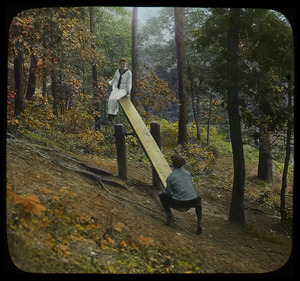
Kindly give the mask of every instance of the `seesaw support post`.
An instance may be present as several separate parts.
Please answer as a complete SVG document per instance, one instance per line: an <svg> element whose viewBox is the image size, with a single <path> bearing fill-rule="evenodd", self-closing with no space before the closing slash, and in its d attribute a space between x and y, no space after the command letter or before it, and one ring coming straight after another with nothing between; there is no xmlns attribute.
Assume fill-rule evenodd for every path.
<svg viewBox="0 0 300 281"><path fill-rule="evenodd" d="M126 135L126 130L123 124L116 124L114 125L115 131L115 137L117 154L118 168L118 176L123 179L128 179L127 159L126 142L126 138L125 133Z"/></svg>

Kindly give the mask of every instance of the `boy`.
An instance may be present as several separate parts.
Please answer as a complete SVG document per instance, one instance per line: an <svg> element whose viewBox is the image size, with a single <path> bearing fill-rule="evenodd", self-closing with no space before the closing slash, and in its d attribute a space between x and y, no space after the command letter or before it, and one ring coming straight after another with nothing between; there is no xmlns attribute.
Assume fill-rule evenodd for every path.
<svg viewBox="0 0 300 281"><path fill-rule="evenodd" d="M130 98L130 94L132 85L132 75L131 71L127 68L126 67L126 58L121 58L119 61L119 68L115 73L113 78L110 82L109 80L109 85L111 85L113 90L110 95L108 102L108 121L112 121L114 119L118 112L118 100L127 95Z"/></svg>
<svg viewBox="0 0 300 281"><path fill-rule="evenodd" d="M175 209L179 211L187 211L191 208L195 208L196 213L197 217L197 229L196 234L201 234L202 230L202 212L201 197L197 195L192 184L191 174L182 167L185 163L185 159L181 156L176 154L171 157L174 169L167 179L167 187L159 196L162 205L167 215L167 220L166 224L168 225L175 221L174 217L171 211L171 208Z"/></svg>

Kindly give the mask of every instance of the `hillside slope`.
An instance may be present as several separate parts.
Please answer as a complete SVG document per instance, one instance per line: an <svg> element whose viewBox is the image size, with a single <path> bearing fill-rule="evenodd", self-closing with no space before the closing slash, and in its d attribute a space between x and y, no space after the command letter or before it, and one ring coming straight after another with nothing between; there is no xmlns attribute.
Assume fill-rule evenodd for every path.
<svg viewBox="0 0 300 281"><path fill-rule="evenodd" d="M46 208L39 217L32 214L22 217L25 210L7 197L7 225L8 243L12 259L18 268L28 272L120 273L257 273L273 271L284 265L289 258L292 246L291 236L280 228L278 213L272 208L261 204L253 199L256 195L253 188L247 195L245 205L248 227L244 228L228 223L228 214L231 194L230 185L232 174L230 159L218 158L214 168L214 181L208 179L204 176L199 178L195 186L202 197L204 232L199 236L195 235L196 219L193 211L182 213L174 211L177 222L173 225L165 227L165 217L158 199L158 191L151 186L151 168L140 162L129 162L129 170L130 180L124 182L116 177L118 163L113 159L104 159L73 154L56 147L45 147L14 139L7 139L7 185L18 196L35 195Z"/></svg>

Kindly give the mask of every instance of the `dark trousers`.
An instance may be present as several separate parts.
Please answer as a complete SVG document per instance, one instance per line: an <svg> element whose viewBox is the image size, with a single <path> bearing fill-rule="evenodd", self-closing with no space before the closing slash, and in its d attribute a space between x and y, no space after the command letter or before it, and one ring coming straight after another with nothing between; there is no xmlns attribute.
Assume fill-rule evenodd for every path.
<svg viewBox="0 0 300 281"><path fill-rule="evenodd" d="M179 211L187 211L191 208L195 208L196 216L197 214L197 219L198 223L200 223L202 218L202 212L201 197L197 196L195 199L189 200L177 200L172 198L172 196L166 193L162 193L158 195L160 196L159 197L162 205L164 209L168 216L172 216L171 208L172 208Z"/></svg>

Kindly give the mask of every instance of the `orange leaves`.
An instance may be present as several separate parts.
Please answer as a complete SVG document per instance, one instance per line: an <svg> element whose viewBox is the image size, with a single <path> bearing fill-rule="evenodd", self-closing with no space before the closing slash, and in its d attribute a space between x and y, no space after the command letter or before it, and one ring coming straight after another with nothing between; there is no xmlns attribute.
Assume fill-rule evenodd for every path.
<svg viewBox="0 0 300 281"><path fill-rule="evenodd" d="M46 188L42 188L40 191L40 192L49 193L49 194L53 193L53 191Z"/></svg>
<svg viewBox="0 0 300 281"><path fill-rule="evenodd" d="M70 237L72 241L85 241L86 240L81 234L77 233L74 233L70 234Z"/></svg>
<svg viewBox="0 0 300 281"><path fill-rule="evenodd" d="M141 244L146 247L150 247L148 246L154 241L149 237L148 237L141 235L139 239Z"/></svg>
<svg viewBox="0 0 300 281"><path fill-rule="evenodd" d="M127 250L133 249L135 251L139 251L139 246L138 246L133 242L129 240L130 241L125 242L125 240L122 240L119 244L119 248L121 252L125 252ZM154 241L151 238L143 235L140 235L138 243L139 242L142 246L147 247L151 246L149 245Z"/></svg>
<svg viewBox="0 0 300 281"><path fill-rule="evenodd" d="M126 243L123 239L120 243L121 248L121 252L124 252L126 249L127 244Z"/></svg>
<svg viewBox="0 0 300 281"><path fill-rule="evenodd" d="M105 251L107 248L105 244L104 240L100 240L99 244L101 249Z"/></svg>
<svg viewBox="0 0 300 281"><path fill-rule="evenodd" d="M54 195L50 198L54 201L59 202L60 199L58 195Z"/></svg>
<svg viewBox="0 0 300 281"><path fill-rule="evenodd" d="M79 90L82 85L81 81L79 81L79 80L72 77L73 78L71 78L65 82L67 83L73 88L75 93L79 93Z"/></svg>
<svg viewBox="0 0 300 281"><path fill-rule="evenodd" d="M19 204L20 205L23 207L25 213L30 213L31 211L34 215L39 216L40 216L41 212L46 210L46 207L41 204L39 199L35 196L31 194L26 196L19 196L14 193L11 188L11 184L7 184L7 193L9 197L13 200L15 204Z"/></svg>
<svg viewBox="0 0 300 281"><path fill-rule="evenodd" d="M169 101L175 101L175 97L174 93L171 89L166 82L162 81L156 74L153 69L144 64L140 64L149 72L144 72L140 75L136 85L138 92L136 96L142 104L146 111L146 115L149 108L156 110L157 112L161 112L167 105Z"/></svg>
<svg viewBox="0 0 300 281"><path fill-rule="evenodd" d="M118 231L119 233L122 232L122 231L125 226L125 224L121 222L117 222L116 226L114 226L114 230Z"/></svg>
<svg viewBox="0 0 300 281"><path fill-rule="evenodd" d="M108 236L106 239L109 244L113 244L113 242L114 242L112 238Z"/></svg>

